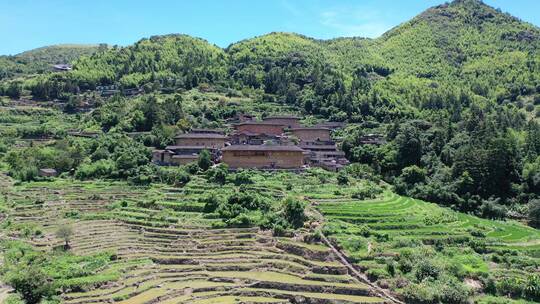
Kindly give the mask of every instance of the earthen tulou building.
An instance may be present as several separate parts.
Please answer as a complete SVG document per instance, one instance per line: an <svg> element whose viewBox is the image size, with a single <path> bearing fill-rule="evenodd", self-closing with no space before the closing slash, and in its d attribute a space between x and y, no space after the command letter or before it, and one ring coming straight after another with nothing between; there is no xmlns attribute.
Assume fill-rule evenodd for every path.
<svg viewBox="0 0 540 304"><path fill-rule="evenodd" d="M342 127L341 123L328 122L317 126L311 127L302 126L298 117L290 115L284 116L269 116L258 122L253 115L240 114L236 123L231 124L232 130L227 137L223 130L209 129L192 129L189 133L180 134L175 137L175 144L160 150L153 150L153 162L162 165L182 165L197 161L201 151L206 150L210 152L215 163L221 162L227 164L230 169L248 168L274 170L281 169L297 170L310 166L318 166L335 172L348 163L343 152L339 150L331 135L331 130Z"/></svg>

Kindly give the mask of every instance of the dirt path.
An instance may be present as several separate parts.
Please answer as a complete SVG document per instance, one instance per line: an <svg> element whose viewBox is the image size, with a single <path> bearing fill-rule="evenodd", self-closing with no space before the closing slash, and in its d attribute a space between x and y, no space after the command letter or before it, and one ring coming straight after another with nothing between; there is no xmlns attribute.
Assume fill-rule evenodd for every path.
<svg viewBox="0 0 540 304"><path fill-rule="evenodd" d="M0 285L0 304L4 303L4 302L8 297L9 296L12 289L8 287L1 287Z"/></svg>
<svg viewBox="0 0 540 304"><path fill-rule="evenodd" d="M332 251L349 270L351 275L372 288L376 295L389 301L392 303L405 304L405 302L401 301L393 296L389 291L381 288L369 280L366 275L359 271L352 265L344 254L334 246L326 236L321 231L320 235L322 240ZM311 200L306 198L309 203L307 211L308 215L314 216L321 225L324 223L324 216L315 208L313 206L315 202Z"/></svg>

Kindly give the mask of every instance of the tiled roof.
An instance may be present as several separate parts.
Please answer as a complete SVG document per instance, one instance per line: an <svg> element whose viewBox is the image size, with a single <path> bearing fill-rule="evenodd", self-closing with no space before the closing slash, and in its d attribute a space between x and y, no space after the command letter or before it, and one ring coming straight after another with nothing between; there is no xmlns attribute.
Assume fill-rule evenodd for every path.
<svg viewBox="0 0 540 304"><path fill-rule="evenodd" d="M192 128L190 133L207 134L223 134L224 132L224 130L220 129L212 129L196 128Z"/></svg>
<svg viewBox="0 0 540 304"><path fill-rule="evenodd" d="M299 120L300 118L296 116L292 115L278 115L274 116L270 116L263 119L294 119Z"/></svg>
<svg viewBox="0 0 540 304"><path fill-rule="evenodd" d="M330 131L330 129L325 127L320 127L314 126L316 127L302 127L288 129L291 131L302 130L321 130Z"/></svg>
<svg viewBox="0 0 540 304"><path fill-rule="evenodd" d="M222 134L208 133L188 133L184 134L180 134L174 137L176 138L197 138L216 139L224 139L228 138L226 136Z"/></svg>
<svg viewBox="0 0 540 304"><path fill-rule="evenodd" d="M223 148L222 151L276 151L299 152L304 152L304 150L297 146L291 146L293 145L288 146L278 145L234 145Z"/></svg>
<svg viewBox="0 0 540 304"><path fill-rule="evenodd" d="M264 121L246 121L248 122L244 122L236 124L236 126L245 125L264 125L279 126L283 126L283 124L281 123L276 123Z"/></svg>
<svg viewBox="0 0 540 304"><path fill-rule="evenodd" d="M198 157L198 155L194 154L192 155L173 155L172 158L175 159L197 159Z"/></svg>
<svg viewBox="0 0 540 304"><path fill-rule="evenodd" d="M199 150L210 149L214 149L214 148L206 146L168 146L164 149L169 150Z"/></svg>
<svg viewBox="0 0 540 304"><path fill-rule="evenodd" d="M335 145L302 145L300 146L302 149L311 150L336 150L337 148L337 146Z"/></svg>

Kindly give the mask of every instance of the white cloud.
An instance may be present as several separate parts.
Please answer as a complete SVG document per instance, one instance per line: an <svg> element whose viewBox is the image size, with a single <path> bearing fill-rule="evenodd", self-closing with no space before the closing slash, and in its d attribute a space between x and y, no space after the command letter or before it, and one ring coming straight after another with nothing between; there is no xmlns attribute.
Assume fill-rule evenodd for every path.
<svg viewBox="0 0 540 304"><path fill-rule="evenodd" d="M320 23L325 26L334 29L338 36L352 36L369 37L374 38L379 36L392 27L384 22L382 17L379 11L363 7L337 7L320 12Z"/></svg>

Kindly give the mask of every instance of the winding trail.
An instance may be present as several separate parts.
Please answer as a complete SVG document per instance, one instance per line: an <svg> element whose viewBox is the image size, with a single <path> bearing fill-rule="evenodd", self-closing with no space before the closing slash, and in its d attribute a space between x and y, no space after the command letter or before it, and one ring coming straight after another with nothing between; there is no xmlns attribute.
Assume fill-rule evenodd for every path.
<svg viewBox="0 0 540 304"><path fill-rule="evenodd" d="M12 289L7 287L1 287L1 284L0 286L0 304L4 303L4 302L9 296L12 291Z"/></svg>

